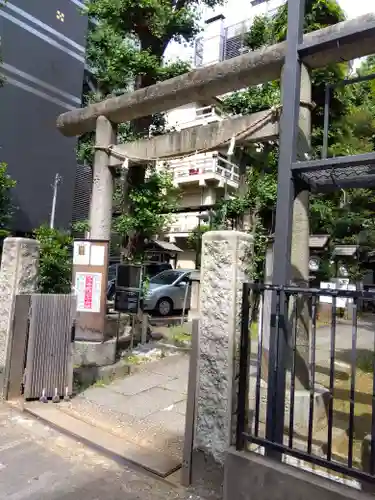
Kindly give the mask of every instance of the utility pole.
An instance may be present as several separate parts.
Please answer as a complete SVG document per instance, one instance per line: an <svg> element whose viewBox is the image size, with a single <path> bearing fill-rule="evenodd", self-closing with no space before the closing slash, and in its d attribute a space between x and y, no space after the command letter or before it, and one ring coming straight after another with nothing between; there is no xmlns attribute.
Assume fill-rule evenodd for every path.
<svg viewBox="0 0 375 500"><path fill-rule="evenodd" d="M55 218L56 206L57 194L58 186L62 179L62 177L57 173L56 173L52 187L53 187L53 196L51 213L50 220L50 228L53 229L54 227Z"/></svg>

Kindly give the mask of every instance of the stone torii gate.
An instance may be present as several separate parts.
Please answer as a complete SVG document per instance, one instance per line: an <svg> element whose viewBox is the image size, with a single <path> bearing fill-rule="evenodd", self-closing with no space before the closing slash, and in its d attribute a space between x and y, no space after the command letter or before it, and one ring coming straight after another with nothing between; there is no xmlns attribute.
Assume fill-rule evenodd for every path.
<svg viewBox="0 0 375 500"><path fill-rule="evenodd" d="M57 126L64 135L73 137L96 129L96 147L93 171L93 184L90 214L90 239L110 241L113 187L113 168L122 164L124 156L130 159L136 169L137 159L168 158L183 156L201 150L208 151L229 142L233 135L237 136L237 144L243 142L269 140L278 137L278 123L273 113L268 111L224 120L218 123L195 127L149 139L116 145L116 127L119 123L176 107L204 98L209 100L216 96L251 85L255 85L279 78L286 58L288 44L284 42L207 67L198 69L158 84L62 114L58 117ZM300 52L304 68L314 69L333 63L372 53L373 46L374 15L366 15L304 36ZM295 195L290 192L283 205L283 215L278 208L277 218L287 239L276 239L276 250L284 248L275 259L278 263L287 256L283 272L274 278L274 283L289 283L291 255L295 280L300 282L308 277L308 248L300 249L300 242L308 240L308 192L303 190ZM303 141L299 149L302 153L308 151L310 138L310 108L305 106L300 109L300 130ZM309 104L311 97L311 88L308 71L303 70L300 102ZM279 185L284 184L289 175L279 171ZM359 33L360 43L352 43L354 33ZM294 208L294 237L292 242L293 204ZM307 342L301 338L302 344Z"/></svg>
<svg viewBox="0 0 375 500"><path fill-rule="evenodd" d="M113 179L111 169L121 164L125 156L135 162L139 159L158 159L182 156L201 149L212 150L220 144L229 143L233 134L245 141L260 141L280 136L280 150L274 260L278 265L274 267L272 281L276 285L288 284L293 276L291 263L295 254L294 266L303 278L308 272L308 247L296 253L292 235L293 217L299 211L300 227L295 229L303 233L308 232L308 185L301 174L324 168L332 169L337 164L353 165L364 159L348 160L298 161L298 133L304 140L299 152L308 150L310 136L310 107L311 89L308 75L309 70L371 54L375 46L375 15L370 14L301 36L304 0L288 0L289 13L296 13L295 19L289 15L288 28L288 41L240 56L205 68L201 68L158 84L62 114L58 117L57 126L64 135L73 137L96 129L96 145L92 199L90 213L90 235L92 239L109 240L112 212ZM248 86L279 79L283 69L283 84L282 109L280 128L270 112L229 119L205 126L195 127L153 138L120 145L116 145L116 126L120 123L187 104L200 99L206 99ZM219 447L229 445L232 439L231 416L228 423L220 429ZM278 379L277 406L283 409L285 393L285 376ZM233 397L233 383L228 375L227 394L220 394L223 405L231 406ZM282 443L283 429L283 418L279 420L275 432ZM284 357L286 347L282 344L280 351ZM270 356L276 355L270 348ZM281 314L285 316L288 312L283 310Z"/></svg>
<svg viewBox="0 0 375 500"><path fill-rule="evenodd" d="M66 136L78 136L96 129L96 148L94 166L94 176L90 217L90 235L92 239L109 240L112 211L112 201L113 187L111 168L122 163L115 151L132 158L160 158L181 156L202 149L208 150L213 149L220 143L228 142L233 134L237 135L252 128L252 132L245 137L258 142L278 136L278 128L267 112L258 113L248 116L225 120L219 123L196 127L158 137L115 146L117 124L151 114L168 110L201 99L206 99L248 86L260 84L279 78L284 64L288 45L284 42L207 67L200 68L175 78L145 88L62 114L57 118L57 128ZM332 63L350 60L373 52L373 33L375 21L375 15L367 15L342 23L305 35L300 49L301 61L310 69L322 67ZM352 43L354 32L360 42Z"/></svg>

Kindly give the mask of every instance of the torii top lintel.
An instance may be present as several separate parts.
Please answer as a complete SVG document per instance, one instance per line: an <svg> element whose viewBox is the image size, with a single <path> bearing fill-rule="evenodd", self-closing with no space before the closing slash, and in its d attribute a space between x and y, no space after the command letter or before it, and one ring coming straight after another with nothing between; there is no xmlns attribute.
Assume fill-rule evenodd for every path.
<svg viewBox="0 0 375 500"><path fill-rule="evenodd" d="M174 108L197 100L206 99L248 86L267 82L279 78L286 52L286 43L282 42L214 65L197 69L185 74L134 92L106 99L98 103L61 114L57 120L57 128L66 136L75 136L94 130L97 117L103 115L115 124ZM375 41L375 14L367 14L305 35L299 53L302 62L312 68L323 67L334 62L347 61L374 53Z"/></svg>

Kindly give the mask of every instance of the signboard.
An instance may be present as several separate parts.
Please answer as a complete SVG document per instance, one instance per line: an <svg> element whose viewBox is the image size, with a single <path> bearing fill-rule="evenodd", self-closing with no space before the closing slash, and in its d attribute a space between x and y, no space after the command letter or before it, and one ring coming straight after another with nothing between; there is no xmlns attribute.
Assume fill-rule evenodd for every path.
<svg viewBox="0 0 375 500"><path fill-rule="evenodd" d="M102 277L101 273L80 272L76 272L75 281L75 291L77 298L77 312L100 312L101 292L101 283Z"/></svg>
<svg viewBox="0 0 375 500"><path fill-rule="evenodd" d="M88 241L75 241L73 251L73 264L75 265L88 266L86 265L97 266L103 266L105 263L105 247Z"/></svg>
<svg viewBox="0 0 375 500"><path fill-rule="evenodd" d="M102 245L99 245L91 244L90 251L90 265L93 266L103 266L105 263L105 252L106 248Z"/></svg>
<svg viewBox="0 0 375 500"><path fill-rule="evenodd" d="M74 243L73 254L73 264L76 265L89 265L90 259L90 242L80 241L75 241Z"/></svg>
<svg viewBox="0 0 375 500"><path fill-rule="evenodd" d="M114 309L119 312L137 314L139 309L140 299L141 294L139 290L123 290L119 291L116 291L115 298Z"/></svg>

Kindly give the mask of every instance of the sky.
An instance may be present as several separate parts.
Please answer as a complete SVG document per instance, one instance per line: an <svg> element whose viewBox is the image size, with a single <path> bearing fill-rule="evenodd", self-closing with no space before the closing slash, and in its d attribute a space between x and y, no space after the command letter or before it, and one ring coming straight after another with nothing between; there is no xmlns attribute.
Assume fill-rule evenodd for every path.
<svg viewBox="0 0 375 500"><path fill-rule="evenodd" d="M226 24L233 24L244 20L248 17L252 17L250 13L246 17L246 12L249 12L249 6L250 0L228 0L225 6L219 9L215 9L214 14L223 13L226 19ZM339 0L340 4L346 13L349 20L350 19L369 13L375 13L375 0ZM168 48L166 54L166 59L173 60L178 58L182 58L187 60L192 58L193 50L191 47L182 47L172 42ZM206 12L203 16L202 21L210 17L210 13ZM211 9L211 16L213 11Z"/></svg>
<svg viewBox="0 0 375 500"><path fill-rule="evenodd" d="M340 4L347 14L348 18L354 18L363 15L367 13L375 13L375 4L373 0L340 0L339 2Z"/></svg>

